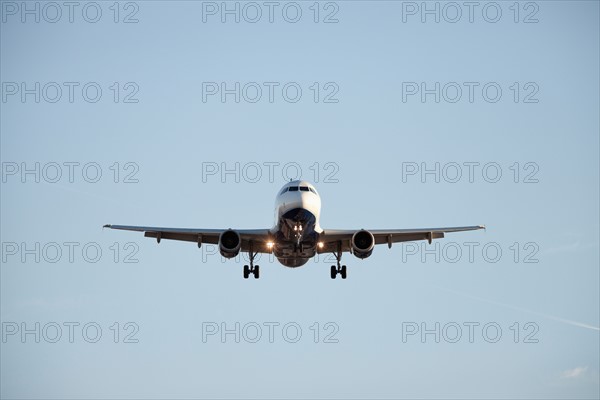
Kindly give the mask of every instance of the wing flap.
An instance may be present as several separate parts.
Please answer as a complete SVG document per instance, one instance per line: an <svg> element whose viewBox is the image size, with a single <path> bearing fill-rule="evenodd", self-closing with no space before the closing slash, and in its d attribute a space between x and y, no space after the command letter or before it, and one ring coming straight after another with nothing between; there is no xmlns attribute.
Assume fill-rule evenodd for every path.
<svg viewBox="0 0 600 400"><path fill-rule="evenodd" d="M409 241L426 240L433 239L440 239L445 237L444 232L420 232L416 233L407 233L395 234L391 233L386 235L387 234L374 234L375 240L375 245L381 244L385 244L403 242Z"/></svg>
<svg viewBox="0 0 600 400"><path fill-rule="evenodd" d="M476 226L453 227L437 228L403 229L383 230L370 230L374 237L376 245L385 244L389 246L393 243L405 242L410 241L427 240L431 242L431 240L444 238L446 233L485 229L481 224ZM340 248L342 252L347 252L351 250L351 242L352 236L359 230L325 230L320 236L318 240L324 244L318 250L319 253L324 253L336 251Z"/></svg>
<svg viewBox="0 0 600 400"><path fill-rule="evenodd" d="M228 229L201 229L179 228L154 227L142 226L112 225L103 225L106 228L139 232L143 232L145 237L154 238L161 241L162 239L192 242L200 244L218 244L221 233ZM270 241L271 236L269 229L244 230L235 230L240 234L242 241L242 251L248 251L251 249L255 252L259 252L270 253L271 251L266 244Z"/></svg>
<svg viewBox="0 0 600 400"><path fill-rule="evenodd" d="M147 231L143 233L145 237L165 239L170 240L185 241L199 243L214 244L218 244L219 236L206 234L206 235L190 233L179 232L159 231Z"/></svg>

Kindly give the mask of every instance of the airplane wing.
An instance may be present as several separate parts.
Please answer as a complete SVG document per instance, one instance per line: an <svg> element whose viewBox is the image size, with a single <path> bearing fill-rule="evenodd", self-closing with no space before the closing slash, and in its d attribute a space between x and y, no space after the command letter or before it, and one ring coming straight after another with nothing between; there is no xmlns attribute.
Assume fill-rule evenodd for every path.
<svg viewBox="0 0 600 400"><path fill-rule="evenodd" d="M200 248L201 243L218 244L220 234L228 229L211 229L177 228L137 226L113 225L104 225L104 228L143 232L145 237L155 238L159 242L163 239L185 241L197 243ZM431 243L433 239L444 238L445 233L484 229L482 225L474 226L435 228L412 229L370 230L375 239L375 245L387 243L389 248L393 243L422 240L427 240ZM324 245L317 249L318 253L326 253L338 251L347 252L351 251L350 241L353 235L360 230L325 230L319 236L319 241ZM245 252L252 251L260 253L271 253L271 249L267 245L272 239L269 229L257 229L253 230L236 230L242 238L241 251Z"/></svg>
<svg viewBox="0 0 600 400"><path fill-rule="evenodd" d="M156 238L158 242L163 239L185 241L197 243L200 248L201 243L214 244L218 244L220 234L229 229L201 229L156 227L138 226L115 225L107 224L102 227L106 228L131 231L143 232L145 237ZM243 252L250 251L250 242L252 242L252 251L262 253L270 253L271 251L266 244L272 239L268 229L244 230L238 230L234 230L239 233L242 239L241 248Z"/></svg>
<svg viewBox="0 0 600 400"><path fill-rule="evenodd" d="M452 227L413 229L370 230L368 231L372 233L375 240L375 245L382 244L387 244L390 249L393 243L422 240L428 240L429 244L434 239L444 238L445 233L458 232L474 230L485 229L483 225L476 226ZM360 230L325 230L319 235L319 240L324 245L318 249L318 253L325 253L337 251L347 252L351 251L351 247L350 242L353 235Z"/></svg>

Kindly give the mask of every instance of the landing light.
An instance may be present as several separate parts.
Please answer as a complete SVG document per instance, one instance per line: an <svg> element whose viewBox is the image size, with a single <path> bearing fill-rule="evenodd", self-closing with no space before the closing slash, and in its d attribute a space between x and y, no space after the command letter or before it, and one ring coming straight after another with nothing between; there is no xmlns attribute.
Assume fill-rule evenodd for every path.
<svg viewBox="0 0 600 400"><path fill-rule="evenodd" d="M267 242L267 247L271 249L274 245L274 242Z"/></svg>
<svg viewBox="0 0 600 400"><path fill-rule="evenodd" d="M323 242L318 242L318 246L321 250L323 248L324 244Z"/></svg>

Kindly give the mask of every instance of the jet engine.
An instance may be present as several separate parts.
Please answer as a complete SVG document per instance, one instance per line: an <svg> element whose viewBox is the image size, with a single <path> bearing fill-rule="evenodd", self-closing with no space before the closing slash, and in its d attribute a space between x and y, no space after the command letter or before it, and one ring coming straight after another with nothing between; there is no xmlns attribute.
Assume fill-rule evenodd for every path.
<svg viewBox="0 0 600 400"><path fill-rule="evenodd" d="M242 242L241 237L238 232L230 229L221 233L219 237L219 250L221 255L226 258L232 258L238 255L240 251Z"/></svg>
<svg viewBox="0 0 600 400"><path fill-rule="evenodd" d="M351 242L352 251L355 256L361 259L367 258L372 254L375 244L375 239L372 233L366 230L360 230L355 233L352 237Z"/></svg>

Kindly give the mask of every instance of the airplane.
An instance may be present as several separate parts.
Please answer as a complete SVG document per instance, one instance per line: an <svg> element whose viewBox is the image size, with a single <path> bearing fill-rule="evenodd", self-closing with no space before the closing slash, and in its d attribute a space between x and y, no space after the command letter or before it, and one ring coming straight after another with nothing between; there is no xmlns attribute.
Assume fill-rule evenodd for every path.
<svg viewBox="0 0 600 400"><path fill-rule="evenodd" d="M415 229L339 230L322 229L319 222L321 207L321 199L314 185L304 180L295 180L285 184L277 194L275 202L275 225L269 229L195 229L116 225L106 224L103 228L143 232L145 237L155 238L159 244L162 239L196 242L199 248L203 243L217 245L222 256L226 258L236 257L240 251L249 253L249 265L243 266L243 275L246 280L252 274L256 280L260 275L259 265L254 265L254 258L260 253L273 254L283 266L293 268L302 266L318 253L333 253L337 261L337 265L331 265L330 278L335 279L338 274L345 280L347 276L347 265L341 265L342 254L346 251L363 260L371 255L376 245L387 244L390 249L393 243L422 240L426 240L431 244L432 240L444 238L445 233L485 229L484 225L456 227Z"/></svg>

